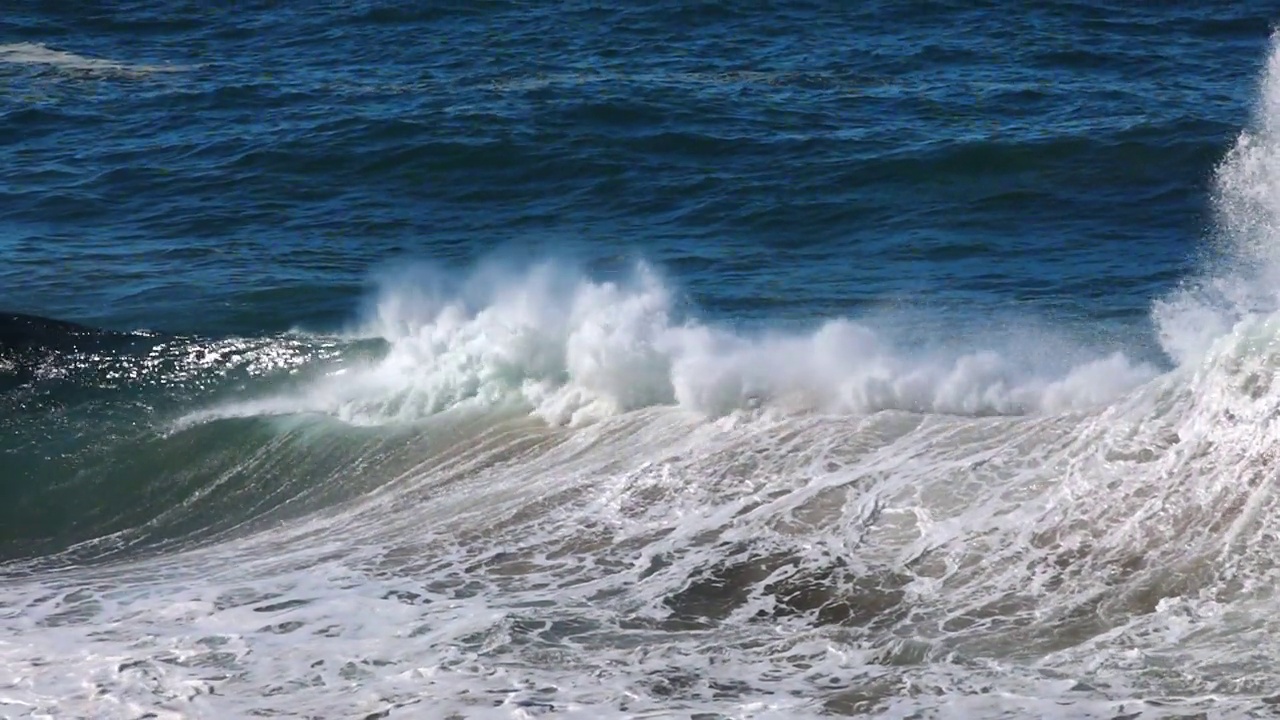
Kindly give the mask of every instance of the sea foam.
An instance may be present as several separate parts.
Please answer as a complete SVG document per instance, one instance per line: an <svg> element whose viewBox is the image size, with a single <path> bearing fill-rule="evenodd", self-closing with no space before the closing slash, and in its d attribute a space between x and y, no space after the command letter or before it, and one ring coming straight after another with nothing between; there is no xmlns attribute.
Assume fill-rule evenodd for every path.
<svg viewBox="0 0 1280 720"><path fill-rule="evenodd" d="M509 273L485 268L462 283L442 282L440 272L407 273L383 283L356 335L384 338L389 350L379 359L346 367L289 394L221 407L212 416L302 413L324 413L358 425L420 420L453 409L517 404L555 425L577 425L645 407L672 405L710 417L764 408L787 412L868 413L886 409L965 415L1019 414L1070 411L1103 403L1159 374L1159 368L1115 352L1093 351L1043 333L940 347L912 340L909 329L848 318L831 318L811 328L746 332L689 316L672 286L652 266L639 262L625 280L600 281L550 260Z"/></svg>
<svg viewBox="0 0 1280 720"><path fill-rule="evenodd" d="M54 49L40 43L24 43L0 44L0 64L36 65L53 67L68 71L76 71L85 73L136 77L152 73L169 72L178 72L188 69L184 66L133 64L107 59L90 57L63 50Z"/></svg>
<svg viewBox="0 0 1280 720"><path fill-rule="evenodd" d="M1216 234L1212 237L1200 272L1184 281L1178 289L1153 304L1153 315L1164 350L1180 364L1196 363L1221 342L1229 342L1257 320L1280 312L1280 53L1274 49L1278 40L1273 37L1273 47L1262 75L1251 123L1240 133L1214 174L1214 202Z"/></svg>

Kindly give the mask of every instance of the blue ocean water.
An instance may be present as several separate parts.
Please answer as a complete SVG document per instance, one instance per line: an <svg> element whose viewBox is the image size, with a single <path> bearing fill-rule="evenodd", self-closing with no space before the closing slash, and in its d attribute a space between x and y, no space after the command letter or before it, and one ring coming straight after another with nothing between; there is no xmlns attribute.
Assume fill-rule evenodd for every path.
<svg viewBox="0 0 1280 720"><path fill-rule="evenodd" d="M238 717L252 714L393 717L794 717L875 713L904 717L1245 715L1275 704L1274 539L1276 278L1280 264L1280 63L1267 3L955 2L430 2L54 3L18 0L0 9L0 625L0 710L15 717Z"/></svg>
<svg viewBox="0 0 1280 720"><path fill-rule="evenodd" d="M561 6L341 3L304 7L243 3L234 10L113 2L93 11L21 3L5 17L4 307L127 329L142 326L203 333L247 333L346 320L377 269L412 258L461 270L497 251L566 255L600 269L641 257L671 273L701 312L717 318L804 318L852 313L885 301L999 309L1012 303L1073 320L1142 320L1151 299L1185 276L1205 236L1207 188L1213 166L1240 127L1269 31L1262 4L1208 12L1192 2L1148 11L1107 4L1056 3L1038 10L962 3L834 5L785 2L738 8L716 3L629 6L591 2Z"/></svg>

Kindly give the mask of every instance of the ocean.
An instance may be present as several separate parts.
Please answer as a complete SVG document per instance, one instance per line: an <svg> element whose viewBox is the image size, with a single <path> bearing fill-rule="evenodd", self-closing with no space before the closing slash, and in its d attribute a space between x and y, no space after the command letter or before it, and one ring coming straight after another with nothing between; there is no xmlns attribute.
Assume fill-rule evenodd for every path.
<svg viewBox="0 0 1280 720"><path fill-rule="evenodd" d="M1280 37L1273 3L716 0L234 2L9 0L0 11L0 718L829 718L1249 718L1280 713Z"/></svg>

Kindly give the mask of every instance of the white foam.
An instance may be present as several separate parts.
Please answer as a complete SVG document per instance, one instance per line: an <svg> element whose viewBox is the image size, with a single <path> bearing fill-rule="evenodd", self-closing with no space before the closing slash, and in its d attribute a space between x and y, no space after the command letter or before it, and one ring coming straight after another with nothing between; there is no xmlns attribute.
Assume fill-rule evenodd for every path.
<svg viewBox="0 0 1280 720"><path fill-rule="evenodd" d="M1166 351L1181 363L1192 363L1207 354L1216 341L1229 335L1238 324L1252 317L1263 317L1280 311L1280 52L1275 49L1280 40L1273 36L1271 50L1263 73L1252 123L1239 136L1216 171L1214 204L1219 229L1202 272L1186 281L1178 291L1154 304L1153 313Z"/></svg>
<svg viewBox="0 0 1280 720"><path fill-rule="evenodd" d="M561 418L602 413L603 420L572 431L524 426L417 454L344 468L347 473L396 472L378 491L349 506L204 549L107 567L7 578L0 586L0 705L30 715L229 717L284 714L611 718L711 714L744 719L874 714L898 717L1247 717L1271 713L1280 676L1277 450L1280 446L1280 315L1268 307L1269 224L1237 221L1241 250L1155 311L1181 367L1153 378L1119 355L1055 364L993 342L959 353L910 354L884 329L845 319L806 333L747 335L679 317L670 290L649 270L626 283L597 283L548 265L523 275L488 274L456 290L433 292L431 283L389 283L368 323L392 344L388 357L269 401L274 413L309 407L378 423L506 400ZM1077 413L1020 417L964 417L896 412L826 416L778 412L792 405L854 411L894 405L985 410L1089 407ZM1223 208L1266 214L1269 175L1229 160L1220 183L1256 200ZM679 408L624 410L657 402L715 414L754 397L768 407L708 422ZM853 617L823 621L816 603L822 600Z"/></svg>
<svg viewBox="0 0 1280 720"><path fill-rule="evenodd" d="M382 360L327 377L301 392L220 407L199 417L306 412L327 413L352 423L369 424L418 420L452 408L519 403L554 424L578 424L645 407L671 404L711 417L762 406L798 411L865 413L888 409L969 415L1056 412L1097 406L1157 375L1157 368L1114 353L1092 352L1040 333L984 342L979 335L970 348L921 349L909 337L898 343L892 330L844 318L828 320L812 331L746 334L679 315L672 290L652 268L641 264L626 281L597 282L548 261L517 274L483 270L460 288L447 289L422 274L385 283L363 332L383 337L391 348ZM1042 349L1055 341L1057 353Z"/></svg>
<svg viewBox="0 0 1280 720"><path fill-rule="evenodd" d="M0 44L0 63L49 66L65 70L100 74L143 75L153 73L178 72L188 69L184 66L133 64L107 59L89 57L62 50L52 49L42 43L22 43Z"/></svg>
<svg viewBox="0 0 1280 720"><path fill-rule="evenodd" d="M477 717L627 717L705 712L737 717L815 717L837 711L925 712L955 702L976 716L1109 717L1136 697L1159 697L1171 715L1196 709L1217 677L1236 682L1235 659L1249 655L1256 685L1280 683L1280 644L1259 625L1276 615L1268 592L1278 571L1269 540L1280 530L1280 500L1266 481L1280 425L1265 421L1280 405L1280 392L1257 399L1244 381L1274 362L1242 345L1213 356L1200 374L1168 374L1112 405L1082 416L970 418L890 412L836 418L761 412L749 422L706 422L680 410L653 408L611 417L577 430L546 430L532 452L508 436L464 440L421 457L414 470L358 504L199 551L5 582L0 626L0 660L0 697L38 712L126 717L155 711L196 718L315 712L355 716L398 708ZM818 623L816 609L789 614L778 609L795 598L772 587L793 577L810 594L880 620ZM721 612L707 612L707 630L672 622L681 595L700 592ZM1265 706L1257 690L1219 691L1210 708L1248 711ZM377 466L349 468L354 475L407 464L387 456ZM1157 671L1172 661L1180 673L1169 682ZM752 568L769 556L782 559L764 573Z"/></svg>
<svg viewBox="0 0 1280 720"><path fill-rule="evenodd" d="M1262 714L1280 683L1274 540L1280 536L1280 498L1273 485L1280 439L1280 317L1269 307L1267 222L1235 224L1251 233L1198 283L1163 301L1155 311L1177 369L1160 375L1119 355L1026 350L1043 342L971 339L969 349L919 353L889 326L836 318L808 332L748 334L681 316L671 288L647 267L625 282L596 282L548 263L525 273L483 273L458 287L416 279L385 283L364 328L390 342L387 357L268 401L278 412L321 411L368 423L418 418L460 407L510 402L559 422L599 421L571 431L544 428L535 447L507 436L457 441L337 518L320 518L167 562L191 590L157 592L144 607L180 606L196 620L136 613L133 628L194 654L206 634L231 638L233 672L202 700L212 715L325 709L354 715L429 696L439 711L482 717L619 717L703 712L751 718L853 714L991 716L1088 717ZM281 612L306 642L284 642L260 620L217 600L239 584L313 601ZM1219 185L1256 202L1222 206L1265 214L1267 178L1255 162L1226 162ZM109 608L45 645L74 664L93 630L131 616ZM33 683L10 692L21 702L87 694L51 673L32 673ZM868 618L822 622L815 606L788 613L786 604L823 596ZM51 587L8 589L23 617L44 617ZM108 672L101 682L114 697L149 696ZM0 652L7 666L30 669L33 658L13 647ZM156 664L166 650L114 648ZM1031 417L959 417L940 413L1030 412ZM198 670L175 670L168 688L198 678ZM681 603L706 629L678 622Z"/></svg>

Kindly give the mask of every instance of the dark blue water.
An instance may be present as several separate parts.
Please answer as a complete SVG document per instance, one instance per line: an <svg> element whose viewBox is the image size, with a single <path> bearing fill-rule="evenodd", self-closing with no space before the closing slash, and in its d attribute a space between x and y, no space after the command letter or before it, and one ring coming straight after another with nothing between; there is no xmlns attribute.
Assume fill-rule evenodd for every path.
<svg viewBox="0 0 1280 720"><path fill-rule="evenodd" d="M965 716L1253 711L1270 706L1280 648L1264 633L1277 572L1260 548L1273 537L1275 278L1280 277L1280 79L1270 3L966 2L573 2L57 3L17 0L0 7L0 579L0 625L16 644L1 644L0 714L113 717L278 714L413 716L432 698L455 717L791 717L868 712L933 718L947 699Z"/></svg>
<svg viewBox="0 0 1280 720"><path fill-rule="evenodd" d="M1186 273L1205 236L1207 188L1213 166L1239 128L1268 32L1264 3L1203 12L1194 2L1147 11L1100 3L1055 3L1038 11L996 4L882 2L858 6L787 3L573 4L562 6L340 3L302 7L243 4L232 10L122 2L62 11L22 2L2 20L4 40L80 55L82 61L22 60L3 64L3 307L123 328L142 326L206 333L247 333L345 321L377 268L415 258L462 269L495 252L566 255L604 271L624 259L647 258L675 277L701 312L719 318L801 318L858 312L870 302L919 302L943 308L1020 306L1074 320L1141 320L1151 300Z"/></svg>

